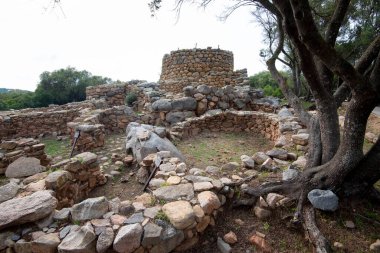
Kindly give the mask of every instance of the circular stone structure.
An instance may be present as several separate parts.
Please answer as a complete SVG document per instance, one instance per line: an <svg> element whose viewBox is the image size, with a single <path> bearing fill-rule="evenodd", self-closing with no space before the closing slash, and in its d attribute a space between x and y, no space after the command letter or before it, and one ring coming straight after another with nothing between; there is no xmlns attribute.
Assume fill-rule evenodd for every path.
<svg viewBox="0 0 380 253"><path fill-rule="evenodd" d="M219 49L206 48L208 49L188 49L173 51L169 54L164 55L162 63L162 70L160 78L160 88L166 91L177 93L182 92L183 88L189 85L191 85L195 87L201 84L205 84L209 86L220 87L228 85L237 85L242 83L247 80L247 71L246 69L234 71L234 57L232 52Z"/></svg>

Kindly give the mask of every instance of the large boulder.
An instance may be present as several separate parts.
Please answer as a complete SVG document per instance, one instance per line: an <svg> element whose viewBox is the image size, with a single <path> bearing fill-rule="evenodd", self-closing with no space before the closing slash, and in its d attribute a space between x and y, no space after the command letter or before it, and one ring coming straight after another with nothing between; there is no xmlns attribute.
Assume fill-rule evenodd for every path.
<svg viewBox="0 0 380 253"><path fill-rule="evenodd" d="M128 124L127 131L126 149L128 153L132 153L138 162L141 162L147 155L161 151L170 151L171 156L178 157L181 161L185 160L183 156L177 148L167 138L163 138L159 137L156 133L152 131L153 127L148 125L141 125L135 122Z"/></svg>
<svg viewBox="0 0 380 253"><path fill-rule="evenodd" d="M182 98L176 99L172 101L172 106L173 110L180 110L189 111L193 111L195 110L197 106L197 100L191 97L184 97Z"/></svg>
<svg viewBox="0 0 380 253"><path fill-rule="evenodd" d="M168 201L172 201L177 200L180 198L184 198L187 200L191 200L194 196L194 189L192 184L190 183L186 183L188 184L183 184L168 186L163 187L156 189L158 190L153 191L153 194L156 198L161 199Z"/></svg>
<svg viewBox="0 0 380 253"><path fill-rule="evenodd" d="M72 228L70 232L58 246L58 253L91 253L96 252L96 237L95 233L91 224L86 224L85 226L78 228L74 229Z"/></svg>
<svg viewBox="0 0 380 253"><path fill-rule="evenodd" d="M36 158L32 157L20 157L9 165L5 173L6 177L11 178L18 178L31 176L38 173L43 172L45 168L41 166L40 162L41 161Z"/></svg>
<svg viewBox="0 0 380 253"><path fill-rule="evenodd" d="M192 111L175 111L167 113L165 118L168 123L173 124L183 121L187 118L194 117L195 117L195 113Z"/></svg>
<svg viewBox="0 0 380 253"><path fill-rule="evenodd" d="M315 208L326 211L333 211L337 210L338 206L339 199L338 198L331 190L327 190L315 189L308 193L308 198L311 203L313 206Z"/></svg>
<svg viewBox="0 0 380 253"><path fill-rule="evenodd" d="M172 202L165 204L162 208L163 212L165 213L175 228L180 229L184 229L188 227L194 223L195 221L195 215L193 209L191 205L188 201L174 201L176 202Z"/></svg>
<svg viewBox="0 0 380 253"><path fill-rule="evenodd" d="M8 226L23 224L29 222L34 222L41 219L46 217L54 211L57 205L57 200L52 196L51 191L39 191L29 196L21 198L12 199L4 202L0 204L0 230Z"/></svg>
<svg viewBox="0 0 380 253"><path fill-rule="evenodd" d="M143 230L142 226L138 223L136 224L127 225L122 227L121 227L116 236L113 244L113 248L116 252L121 253L131 253L135 250L140 246L141 238L142 238Z"/></svg>
<svg viewBox="0 0 380 253"><path fill-rule="evenodd" d="M171 100L167 99L160 99L151 104L153 111L171 111L172 109L172 107Z"/></svg>
<svg viewBox="0 0 380 253"><path fill-rule="evenodd" d="M102 197L94 198L90 198L72 206L71 212L72 218L75 221L82 221L99 218L103 216L104 214L108 212L109 206L108 200L103 196Z"/></svg>

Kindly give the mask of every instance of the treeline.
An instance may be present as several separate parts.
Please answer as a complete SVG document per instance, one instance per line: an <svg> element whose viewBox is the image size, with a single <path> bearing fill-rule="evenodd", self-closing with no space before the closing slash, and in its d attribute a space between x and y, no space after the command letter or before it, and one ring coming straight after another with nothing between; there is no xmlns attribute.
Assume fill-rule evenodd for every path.
<svg viewBox="0 0 380 253"><path fill-rule="evenodd" d="M51 72L43 72L40 76L40 81L35 92L22 91L16 90L3 93L0 93L0 110L21 109L26 108L45 107L51 104L55 104L60 105L72 102L81 101L85 100L86 96L85 91L87 86L93 86L103 84L108 84L113 81L108 77L96 76L85 70L79 71L71 67L65 69L61 69Z"/></svg>

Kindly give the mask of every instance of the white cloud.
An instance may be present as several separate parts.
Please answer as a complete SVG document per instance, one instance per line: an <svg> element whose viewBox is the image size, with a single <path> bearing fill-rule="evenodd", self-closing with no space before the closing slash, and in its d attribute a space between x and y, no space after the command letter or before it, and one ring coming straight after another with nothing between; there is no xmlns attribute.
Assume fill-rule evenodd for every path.
<svg viewBox="0 0 380 253"><path fill-rule="evenodd" d="M223 4L214 5L204 10L191 5L184 6L179 20L176 24L175 12L171 10L173 6L173 0L167 0L163 2L163 7L155 18L151 18L147 0L61 0L62 13L59 7L51 9L51 0L14 0L10 1L0 1L0 30L1 34L0 47L0 87L4 87L34 90L39 79L39 75L44 71L51 71L69 66L87 70L94 74L106 76L119 80L142 79L153 81L157 81L161 70L161 63L163 55L179 48L193 48L196 44L199 49L210 46L233 51L235 59L235 69L248 68L248 73L252 74L265 69L265 65L260 62L259 50L264 47L261 43L261 31L252 21L248 8L243 8L235 13L225 22L219 21L217 17L223 10Z"/></svg>

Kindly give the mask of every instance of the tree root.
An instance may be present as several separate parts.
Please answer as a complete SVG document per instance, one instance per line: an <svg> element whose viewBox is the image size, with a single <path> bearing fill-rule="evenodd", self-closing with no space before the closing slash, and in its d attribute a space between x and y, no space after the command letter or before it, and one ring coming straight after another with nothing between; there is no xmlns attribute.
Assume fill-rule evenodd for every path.
<svg viewBox="0 0 380 253"><path fill-rule="evenodd" d="M315 250L315 252L320 253L327 253L332 252L332 250L328 241L323 235L319 229L318 228L315 219L315 212L313 207L309 205L305 205L303 209L303 225L306 232L309 240L314 246Z"/></svg>

